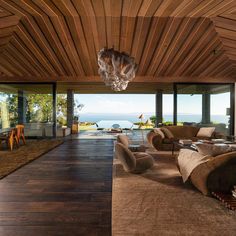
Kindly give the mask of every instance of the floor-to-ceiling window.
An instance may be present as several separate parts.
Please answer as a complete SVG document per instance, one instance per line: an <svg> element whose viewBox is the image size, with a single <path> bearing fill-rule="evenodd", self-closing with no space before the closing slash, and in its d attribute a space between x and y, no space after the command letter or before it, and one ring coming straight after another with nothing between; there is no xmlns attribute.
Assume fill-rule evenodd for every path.
<svg viewBox="0 0 236 236"><path fill-rule="evenodd" d="M107 127L104 128L110 128L113 123L119 123L123 125L130 124L123 121L128 121L136 125L140 122L145 123L143 127L148 127L148 124L155 124L155 94L75 94L75 108L74 113L79 119L81 125L81 129L83 129L83 126L90 126L97 123L100 125L99 121L104 121L102 124L104 125L106 120ZM138 118L143 114L141 119Z"/></svg>
<svg viewBox="0 0 236 236"><path fill-rule="evenodd" d="M163 106L162 104L163 110L163 123L166 125L173 125L173 94L163 94Z"/></svg>
<svg viewBox="0 0 236 236"><path fill-rule="evenodd" d="M231 124L233 110L232 101L232 86L234 85L228 84L176 84L177 102L177 124L180 125L210 126L215 126L217 131L221 132L228 135L228 134L232 133Z"/></svg>
<svg viewBox="0 0 236 236"><path fill-rule="evenodd" d="M53 136L53 88L52 84L0 84L0 128L6 128L13 127L17 124L25 124L25 135L32 137L42 137Z"/></svg>

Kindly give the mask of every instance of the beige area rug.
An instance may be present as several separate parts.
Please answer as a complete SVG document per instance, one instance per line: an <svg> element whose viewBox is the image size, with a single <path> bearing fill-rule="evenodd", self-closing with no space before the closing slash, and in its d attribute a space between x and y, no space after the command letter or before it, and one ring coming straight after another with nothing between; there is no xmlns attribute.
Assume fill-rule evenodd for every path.
<svg viewBox="0 0 236 236"><path fill-rule="evenodd" d="M114 159L112 202L112 226L113 236L149 235L147 236L155 235L159 236L166 235L223 235L231 236L236 235L236 212L228 210L216 199L204 196L192 187L190 183L184 185L177 169L174 161L170 154L165 154L153 154L156 161L156 165L152 169L141 175L135 175L124 172L124 171L118 160Z"/></svg>
<svg viewBox="0 0 236 236"><path fill-rule="evenodd" d="M42 155L48 152L59 145L63 143L63 141L59 140L50 140L46 139L48 140L27 140L27 144L11 151L5 150L7 151L0 151L0 179L1 179L19 168L36 159Z"/></svg>

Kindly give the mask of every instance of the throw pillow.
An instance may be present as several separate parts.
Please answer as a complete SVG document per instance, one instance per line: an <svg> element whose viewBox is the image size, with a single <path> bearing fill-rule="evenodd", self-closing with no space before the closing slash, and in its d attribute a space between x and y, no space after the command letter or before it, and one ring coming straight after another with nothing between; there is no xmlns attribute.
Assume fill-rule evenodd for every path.
<svg viewBox="0 0 236 236"><path fill-rule="evenodd" d="M203 137L210 138L215 130L215 127L201 127L198 132L196 136L199 137Z"/></svg>
<svg viewBox="0 0 236 236"><path fill-rule="evenodd" d="M213 157L218 155L226 153L232 151L232 148L225 144L209 144L201 143L197 143L196 146L199 153L200 154L204 156L213 156Z"/></svg>
<svg viewBox="0 0 236 236"><path fill-rule="evenodd" d="M165 137L169 139L173 139L174 137L174 136L170 130L164 127L162 127L161 130L165 135Z"/></svg>
<svg viewBox="0 0 236 236"><path fill-rule="evenodd" d="M155 128L153 129L154 133L155 133L159 134L162 138L163 140L165 137L165 135L160 128Z"/></svg>

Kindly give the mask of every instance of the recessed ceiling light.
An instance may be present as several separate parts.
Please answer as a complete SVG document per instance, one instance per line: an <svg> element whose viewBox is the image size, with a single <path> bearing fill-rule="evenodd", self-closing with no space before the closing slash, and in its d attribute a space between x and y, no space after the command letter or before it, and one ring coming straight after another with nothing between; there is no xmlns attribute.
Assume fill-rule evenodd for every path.
<svg viewBox="0 0 236 236"><path fill-rule="evenodd" d="M216 49L214 51L213 49L213 54L216 55L218 55L220 51Z"/></svg>

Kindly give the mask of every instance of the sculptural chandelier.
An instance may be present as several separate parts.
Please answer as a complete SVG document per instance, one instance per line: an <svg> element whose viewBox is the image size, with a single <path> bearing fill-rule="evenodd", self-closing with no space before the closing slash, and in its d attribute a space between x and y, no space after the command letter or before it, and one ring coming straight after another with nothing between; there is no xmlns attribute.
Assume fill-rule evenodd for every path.
<svg viewBox="0 0 236 236"><path fill-rule="evenodd" d="M112 90L117 91L121 91L126 89L130 81L135 78L135 73L137 68L137 64L135 63L134 58L122 52L123 53L121 53L117 51L112 48L108 49L104 48L99 51L98 56L98 62L99 68L98 72L104 81L106 86L110 86Z"/></svg>

